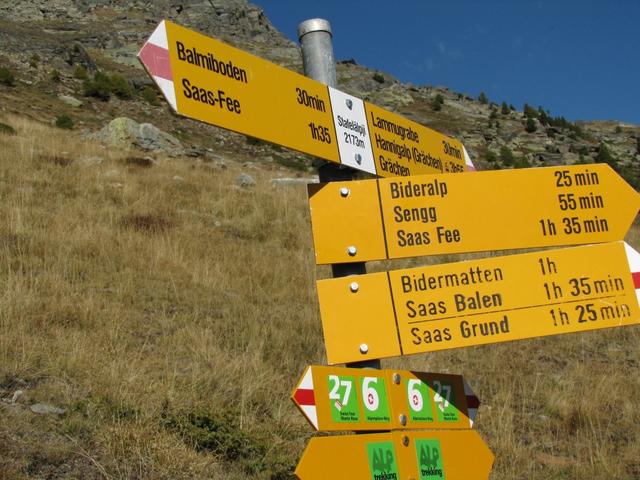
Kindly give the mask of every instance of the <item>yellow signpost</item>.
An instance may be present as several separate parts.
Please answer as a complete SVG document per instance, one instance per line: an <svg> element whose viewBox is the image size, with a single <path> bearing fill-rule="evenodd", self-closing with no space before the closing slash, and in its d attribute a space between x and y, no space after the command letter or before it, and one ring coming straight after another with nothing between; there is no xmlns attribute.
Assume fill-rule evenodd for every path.
<svg viewBox="0 0 640 480"><path fill-rule="evenodd" d="M175 111L181 115L258 138L383 177L463 171L474 168L463 146L459 141L316 81L169 21L162 21L137 55Z"/></svg>
<svg viewBox="0 0 640 480"><path fill-rule="evenodd" d="M558 167L478 172L473 174L416 176L407 178L391 178L310 185L310 207L317 264L338 263L452 253L582 244L621 240L640 209L640 195L605 163Z"/></svg>
<svg viewBox="0 0 640 480"><path fill-rule="evenodd" d="M471 429L480 402L462 376L454 375L391 370L360 369L319 366L308 366L291 395L292 400L315 429L321 431L338 431L351 430L356 431L428 428Z"/></svg>
<svg viewBox="0 0 640 480"><path fill-rule="evenodd" d="M322 437L311 438L294 474L303 480L342 480L369 479L373 480L408 479L488 480L495 457L475 430L438 430L436 431L399 431L384 433Z"/></svg>
<svg viewBox="0 0 640 480"><path fill-rule="evenodd" d="M640 289L637 273L629 266L639 254L623 242L609 243L469 261L317 281L317 287L328 361L332 364L395 356L606 328L639 324L640 318L636 288Z"/></svg>

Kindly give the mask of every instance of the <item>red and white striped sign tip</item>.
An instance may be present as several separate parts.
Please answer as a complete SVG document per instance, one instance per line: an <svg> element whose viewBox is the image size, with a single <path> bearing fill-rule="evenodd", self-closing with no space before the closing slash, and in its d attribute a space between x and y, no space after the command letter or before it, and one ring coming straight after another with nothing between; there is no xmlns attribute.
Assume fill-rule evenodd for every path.
<svg viewBox="0 0 640 480"><path fill-rule="evenodd" d="M169 46L165 22L166 21L162 21L147 40L139 52L138 57L145 68L163 94L174 111L177 111L177 105L169 52Z"/></svg>
<svg viewBox="0 0 640 480"><path fill-rule="evenodd" d="M625 241L625 249L634 285L636 291L636 295L638 300L638 304L640 305L640 253L628 244Z"/></svg>
<svg viewBox="0 0 640 480"><path fill-rule="evenodd" d="M318 418L314 390L312 368L308 367L305 371L302 378L293 392L291 397L293 401L298 407L309 422L318 431Z"/></svg>
<svg viewBox="0 0 640 480"><path fill-rule="evenodd" d="M370 431L425 428L468 429L473 427L480 402L467 381L461 375L456 375L389 370L378 370L323 366L308 366L291 395L291 399L315 430L322 431Z"/></svg>

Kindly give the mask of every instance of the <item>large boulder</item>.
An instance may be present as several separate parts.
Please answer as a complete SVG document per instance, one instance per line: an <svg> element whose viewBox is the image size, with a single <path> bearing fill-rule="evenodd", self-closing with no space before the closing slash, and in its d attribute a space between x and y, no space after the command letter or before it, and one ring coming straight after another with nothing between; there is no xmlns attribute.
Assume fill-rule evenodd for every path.
<svg viewBox="0 0 640 480"><path fill-rule="evenodd" d="M132 147L155 152L162 152L172 156L176 156L184 154L184 149L178 139L171 135L162 131L150 123L139 123L127 117L120 117L113 120L93 136L98 140L107 146L115 148L127 149Z"/></svg>

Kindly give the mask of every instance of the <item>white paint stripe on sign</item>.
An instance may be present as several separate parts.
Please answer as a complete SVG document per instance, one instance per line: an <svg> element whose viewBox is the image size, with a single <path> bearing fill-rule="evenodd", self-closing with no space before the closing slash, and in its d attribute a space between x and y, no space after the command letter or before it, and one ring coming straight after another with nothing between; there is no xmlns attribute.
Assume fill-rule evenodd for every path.
<svg viewBox="0 0 640 480"><path fill-rule="evenodd" d="M166 30L165 21L163 20L156 29L151 35L147 41L149 43L151 43L160 47L168 50L169 46L168 41Z"/></svg>
<svg viewBox="0 0 640 480"><path fill-rule="evenodd" d="M174 81L164 79L159 77L153 76L154 80L162 92L173 109L177 111L176 94L175 96Z"/></svg>
<svg viewBox="0 0 640 480"><path fill-rule="evenodd" d="M466 164L469 171L475 171L476 169L470 158L466 149L464 146L465 145L462 145L465 161Z"/></svg>
<svg viewBox="0 0 640 480"><path fill-rule="evenodd" d="M635 284L636 289L635 290L639 305L640 305L640 254L632 247L625 242L624 243L625 249L630 269L631 274Z"/></svg>

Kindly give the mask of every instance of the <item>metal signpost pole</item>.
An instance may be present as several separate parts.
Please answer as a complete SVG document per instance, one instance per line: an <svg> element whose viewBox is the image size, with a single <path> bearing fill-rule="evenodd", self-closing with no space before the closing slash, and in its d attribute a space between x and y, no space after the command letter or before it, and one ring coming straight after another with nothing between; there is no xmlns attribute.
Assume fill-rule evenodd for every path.
<svg viewBox="0 0 640 480"><path fill-rule="evenodd" d="M333 87L337 86L335 62L332 43L332 33L330 23L324 19L309 19L301 23L298 28L298 37L302 49L304 73L308 77ZM320 182L347 181L354 179L354 171L337 164L328 162L319 167L319 176ZM354 263L332 264L333 277L343 277L353 275L358 275L366 273L365 262L354 262ZM381 368L380 360L375 359L362 362L349 363L348 366L359 367ZM368 346L364 343L359 347L366 353Z"/></svg>

